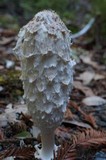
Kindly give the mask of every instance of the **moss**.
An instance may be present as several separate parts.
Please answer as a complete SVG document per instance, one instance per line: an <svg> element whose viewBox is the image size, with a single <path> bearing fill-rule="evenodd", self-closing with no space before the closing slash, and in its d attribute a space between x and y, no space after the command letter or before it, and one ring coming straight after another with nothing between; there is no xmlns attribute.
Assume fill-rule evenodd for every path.
<svg viewBox="0 0 106 160"><path fill-rule="evenodd" d="M5 71L5 73L3 72L4 73L0 75L0 86L3 86L4 89L1 93L1 98L3 93L3 95L4 99L6 95L6 99L8 94L8 99L9 97L12 101L17 100L18 100L19 97L23 95L22 83L20 79L19 81L20 73L19 71L9 70L11 71Z"/></svg>
<svg viewBox="0 0 106 160"><path fill-rule="evenodd" d="M3 85L1 84L6 84L13 81L14 82L18 80L20 75L20 72L18 71L11 70L9 71L5 71L5 75L4 72L2 75L1 73L0 80L0 84Z"/></svg>

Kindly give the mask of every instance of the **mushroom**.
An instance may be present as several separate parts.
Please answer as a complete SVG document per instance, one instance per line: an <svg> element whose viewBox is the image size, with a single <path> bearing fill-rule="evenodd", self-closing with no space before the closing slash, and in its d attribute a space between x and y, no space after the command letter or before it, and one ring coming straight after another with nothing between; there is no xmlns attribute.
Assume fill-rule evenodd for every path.
<svg viewBox="0 0 106 160"><path fill-rule="evenodd" d="M41 137L42 147L38 152L39 152L37 156L43 160L50 160L53 158L54 142L54 132L57 127L62 123L63 115L66 110L66 106L69 99L69 95L71 91L73 82L73 66L75 65L75 61L72 58L72 52L70 48L71 41L71 37L70 32L60 18L54 11L45 10L36 14L32 20L20 30L16 46L14 50L16 55L18 56L21 62L22 74L21 78L23 82L24 93L24 97L29 111L31 115L33 120L36 124L36 126L40 129L41 133Z"/></svg>

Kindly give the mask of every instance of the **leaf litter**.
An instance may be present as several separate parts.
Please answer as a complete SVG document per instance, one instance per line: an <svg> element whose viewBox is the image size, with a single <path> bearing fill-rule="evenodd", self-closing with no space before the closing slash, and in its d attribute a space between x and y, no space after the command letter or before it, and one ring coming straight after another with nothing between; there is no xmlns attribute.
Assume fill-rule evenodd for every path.
<svg viewBox="0 0 106 160"><path fill-rule="evenodd" d="M104 68L95 57L95 53L93 50L89 51L77 46L72 50L76 52L79 58L78 63L75 68L74 84L73 91L70 97L71 101L69 101L68 105L67 110L64 116L64 119L60 127L57 128L55 133L56 141L57 145L63 144L57 154L56 160L67 160L76 159L81 156L84 160L84 156L89 157L89 149L92 149L93 153L91 154L92 158L94 154L101 150L106 150L106 133L105 131L106 127L105 122L106 124L106 104L105 106L106 98L106 76ZM19 82L19 73L15 78L15 80L9 77L7 81L5 81L4 76L11 71L14 73L21 70L20 65L16 58L11 54L13 53L12 48L14 47L16 39L16 32L12 30L8 29L0 29L0 33L2 36L0 50L0 96L0 158L2 159L10 157L10 158L17 157L14 159L34 159L33 155L35 151L34 144L40 142L40 137L36 138L33 138L32 133L32 129L34 125L32 120L23 101L21 91L22 93L22 85L20 80ZM21 141L24 137L24 142L22 148L20 145ZM13 94L13 90L18 92ZM12 86L12 92L9 91ZM21 84L21 86L16 84ZM83 151L80 149L83 148Z"/></svg>

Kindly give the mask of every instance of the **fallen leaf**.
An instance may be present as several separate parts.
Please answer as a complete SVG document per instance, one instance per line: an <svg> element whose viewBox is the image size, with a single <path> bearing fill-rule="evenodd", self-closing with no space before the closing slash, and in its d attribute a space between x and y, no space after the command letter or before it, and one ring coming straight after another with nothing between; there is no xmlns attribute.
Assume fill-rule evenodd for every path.
<svg viewBox="0 0 106 160"><path fill-rule="evenodd" d="M70 109L67 107L67 109L65 113L64 114L64 119L69 119L67 120L72 119L73 119L73 115Z"/></svg>
<svg viewBox="0 0 106 160"><path fill-rule="evenodd" d="M7 38L3 37L2 40L1 42L0 40L0 45L7 45L14 41L14 37L11 37Z"/></svg>
<svg viewBox="0 0 106 160"><path fill-rule="evenodd" d="M84 85L88 85L92 80L98 80L106 78L105 75L99 74L100 73L96 73L93 71L86 71L82 73L77 77L75 78L78 80L82 80Z"/></svg>
<svg viewBox="0 0 106 160"><path fill-rule="evenodd" d="M85 105L90 106L98 106L106 104L106 100L98 96L89 96L91 97L84 98L82 101Z"/></svg>
<svg viewBox="0 0 106 160"><path fill-rule="evenodd" d="M92 127L88 124L83 122L79 122L76 120L69 120L71 121L67 120L63 120L63 124L64 123L77 126L86 128L90 128Z"/></svg>
<svg viewBox="0 0 106 160"><path fill-rule="evenodd" d="M88 87L84 86L80 81L74 81L74 84L73 84L75 88L81 91L86 95L84 96L94 96L94 94L92 90Z"/></svg>
<svg viewBox="0 0 106 160"><path fill-rule="evenodd" d="M95 73L94 72L86 71L84 72L79 75L79 77L76 77L76 79L81 80L84 82L82 83L86 85L89 84L91 82L95 75Z"/></svg>
<svg viewBox="0 0 106 160"><path fill-rule="evenodd" d="M105 75L97 74L95 74L94 79L95 80L105 79L106 77Z"/></svg>
<svg viewBox="0 0 106 160"><path fill-rule="evenodd" d="M22 138L20 139L27 138L31 137L31 134L27 131L22 131L22 132L15 135L16 138Z"/></svg>
<svg viewBox="0 0 106 160"><path fill-rule="evenodd" d="M83 63L88 64L97 69L99 68L99 65L96 63L98 62L96 62L91 59L92 58L89 54L87 55L81 55L80 58L83 62Z"/></svg>

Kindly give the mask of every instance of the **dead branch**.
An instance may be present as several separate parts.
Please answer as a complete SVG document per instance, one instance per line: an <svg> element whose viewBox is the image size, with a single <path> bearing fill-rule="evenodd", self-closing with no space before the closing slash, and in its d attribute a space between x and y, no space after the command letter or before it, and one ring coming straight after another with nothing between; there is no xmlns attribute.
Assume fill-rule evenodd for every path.
<svg viewBox="0 0 106 160"><path fill-rule="evenodd" d="M84 28L78 32L74 34L71 35L71 38L74 39L78 38L82 36L88 32L91 28L93 25L95 21L95 18L93 18L87 23L89 24L86 24Z"/></svg>

